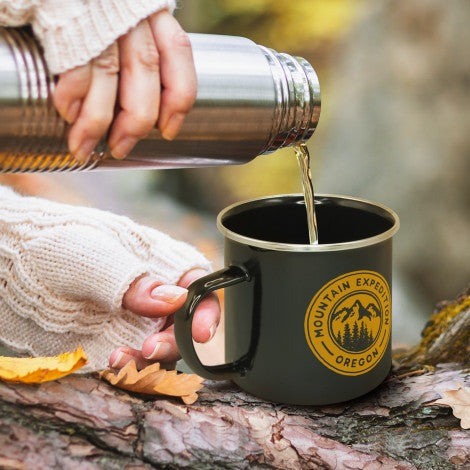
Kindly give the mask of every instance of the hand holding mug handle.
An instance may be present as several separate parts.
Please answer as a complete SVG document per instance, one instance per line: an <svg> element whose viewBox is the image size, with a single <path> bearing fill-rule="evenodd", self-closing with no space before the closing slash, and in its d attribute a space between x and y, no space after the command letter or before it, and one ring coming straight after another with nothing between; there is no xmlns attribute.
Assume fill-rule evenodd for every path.
<svg viewBox="0 0 470 470"><path fill-rule="evenodd" d="M244 375L252 359L254 340L257 335L257 328L253 328L251 340L251 345L248 352L236 361L220 365L210 366L202 364L195 350L192 338L192 322L195 311L199 303L210 293L218 289L232 286L243 282L247 282L251 280L251 276L247 270L239 266L232 265L198 279L188 287L188 293L186 302L176 313L174 319L175 336L180 354L193 372L206 378L216 380L222 380Z"/></svg>

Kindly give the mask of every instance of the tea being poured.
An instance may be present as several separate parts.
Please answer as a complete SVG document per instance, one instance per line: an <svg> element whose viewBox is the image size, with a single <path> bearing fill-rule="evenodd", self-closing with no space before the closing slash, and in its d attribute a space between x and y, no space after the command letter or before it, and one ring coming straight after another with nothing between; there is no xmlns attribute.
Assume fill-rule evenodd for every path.
<svg viewBox="0 0 470 470"><path fill-rule="evenodd" d="M310 167L310 155L306 143L299 143L294 146L295 153L297 158L301 175L306 210L310 244L318 244L318 231L314 201L314 192Z"/></svg>

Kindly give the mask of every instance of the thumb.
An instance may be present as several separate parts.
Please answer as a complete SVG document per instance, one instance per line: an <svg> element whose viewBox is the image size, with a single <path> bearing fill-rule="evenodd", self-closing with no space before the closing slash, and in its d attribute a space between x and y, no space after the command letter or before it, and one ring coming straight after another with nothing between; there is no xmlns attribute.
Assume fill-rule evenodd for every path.
<svg viewBox="0 0 470 470"><path fill-rule="evenodd" d="M175 285L169 285L163 284L152 275L143 275L132 283L123 298L122 306L136 314L151 317L160 317L169 315L174 313L184 304L188 292L186 288Z"/></svg>

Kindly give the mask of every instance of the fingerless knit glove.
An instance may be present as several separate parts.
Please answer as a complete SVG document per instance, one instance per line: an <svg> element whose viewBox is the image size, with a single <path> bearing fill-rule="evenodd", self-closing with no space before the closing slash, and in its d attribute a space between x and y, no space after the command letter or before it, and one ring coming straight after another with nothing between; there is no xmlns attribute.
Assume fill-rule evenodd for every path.
<svg viewBox="0 0 470 470"><path fill-rule="evenodd" d="M158 231L135 223L128 218L91 208L71 206L37 198L20 196L8 188L0 186L0 341L21 352L35 356L54 355L70 350L81 344L88 355L89 363L82 371L98 370L106 367L109 355L116 346L128 346L139 349L147 336L161 328L165 320L160 319L156 321L133 314L122 307L123 296L133 281L142 274L149 273L165 284L175 284L187 270L198 267L209 270L209 262L197 251L185 243L177 241Z"/></svg>

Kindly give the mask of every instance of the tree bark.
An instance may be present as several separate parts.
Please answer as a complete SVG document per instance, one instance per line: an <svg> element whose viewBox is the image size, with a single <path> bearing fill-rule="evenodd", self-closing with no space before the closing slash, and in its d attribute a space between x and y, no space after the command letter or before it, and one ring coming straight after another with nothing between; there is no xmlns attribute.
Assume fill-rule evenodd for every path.
<svg viewBox="0 0 470 470"><path fill-rule="evenodd" d="M272 404L246 394L229 382L207 382L196 403L188 406L175 399L151 398L130 394L114 388L93 375L85 376L72 375L57 381L34 385L0 382L0 468L11 469L124 469L179 468L204 469L222 468L345 469L439 469L470 468L470 431L461 429L459 420L453 416L450 408L431 405L443 392L463 383L470 387L468 342L462 344L468 331L470 300L468 289L457 301L440 305L424 332L422 345L397 355L392 373L380 387L359 399L337 405L317 407L296 407ZM444 351L445 364L438 364L437 350Z"/></svg>

